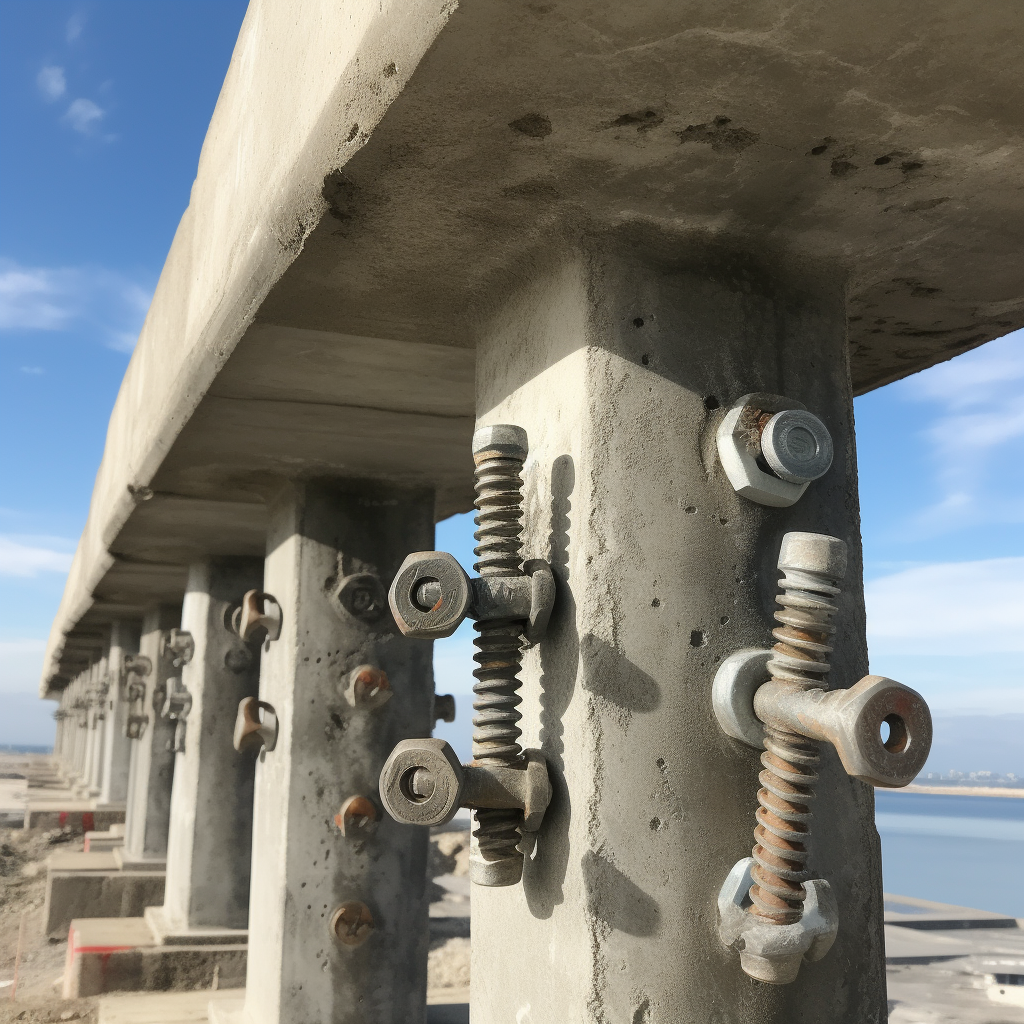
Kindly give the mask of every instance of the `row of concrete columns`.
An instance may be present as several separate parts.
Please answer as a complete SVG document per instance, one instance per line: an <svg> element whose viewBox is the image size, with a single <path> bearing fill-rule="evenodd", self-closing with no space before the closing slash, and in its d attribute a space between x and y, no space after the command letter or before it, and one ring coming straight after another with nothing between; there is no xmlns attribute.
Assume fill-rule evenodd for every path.
<svg viewBox="0 0 1024 1024"><path fill-rule="evenodd" d="M431 734L433 723L432 644L401 637L388 611L385 591L407 551L432 546L434 494L321 480L285 487L272 504L266 558L207 559L191 565L183 604L147 607L139 620L114 622L104 656L71 681L61 697L55 753L65 776L82 796L126 805L125 840L115 857L123 871L166 870L164 904L146 911L147 922L166 942L236 942L248 927L247 1018L261 1023L348 1017L346 1008L361 1007L368 1020L412 1022L424 1016L428 940L427 833L381 816L376 783L384 760L400 739ZM272 750L235 750L231 739L241 700L256 696L273 707L280 727ZM270 641L262 631L245 643L236 630L243 594L267 590L282 610L281 635ZM366 664L386 672L394 696L385 705L368 710L351 704L344 694L351 671ZM338 812L351 796L362 796L378 807L376 827L345 835ZM184 724L165 715L167 694L186 692L190 706ZM174 638L186 634L193 651L186 661L172 649ZM379 956L379 943L388 944L390 957ZM404 963L400 978L387 965Z"/></svg>

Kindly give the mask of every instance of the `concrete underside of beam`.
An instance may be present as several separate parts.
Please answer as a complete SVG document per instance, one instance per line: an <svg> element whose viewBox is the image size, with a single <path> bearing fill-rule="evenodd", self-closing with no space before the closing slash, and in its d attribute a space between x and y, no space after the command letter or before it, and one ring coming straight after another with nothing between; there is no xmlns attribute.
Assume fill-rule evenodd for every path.
<svg viewBox="0 0 1024 1024"><path fill-rule="evenodd" d="M553 249L594 237L674 271L731 263L738 281L750 265L770 265L794 279L823 274L841 287L854 392L869 390L1008 332L1024 324L1023 200L1024 99L1015 46L1020 19L1013 5L942 0L921 12L875 0L851 9L751 1L727 7L653 0L626 8L606 0L514 7L474 0L456 7L445 0L273 3L251 3L200 161L199 173L118 401L88 521L49 644L41 691L57 692L95 649L91 637L117 614L135 614L144 603L181 599L187 563L200 556L257 554L266 496L284 478L334 475L433 488L436 518L470 507L474 354L490 315Z"/></svg>

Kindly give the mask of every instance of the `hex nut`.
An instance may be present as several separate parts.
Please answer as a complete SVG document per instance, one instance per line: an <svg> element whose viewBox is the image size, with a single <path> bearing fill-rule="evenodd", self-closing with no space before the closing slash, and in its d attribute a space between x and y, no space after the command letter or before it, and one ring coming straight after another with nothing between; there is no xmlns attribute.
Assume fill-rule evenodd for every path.
<svg viewBox="0 0 1024 1024"><path fill-rule="evenodd" d="M804 883L806 895L800 920L789 925L778 925L749 913L749 890L753 881L751 872L754 862L749 856L735 863L723 885L718 896L719 936L724 945L739 951L741 967L748 976L769 984L788 984L795 980L802 962L814 962L824 957L834 943L839 923L838 905L828 882L819 878Z"/></svg>
<svg viewBox="0 0 1024 1024"><path fill-rule="evenodd" d="M878 787L899 788L908 784L919 774L929 755L932 739L932 724L930 711L924 698L913 689L886 677L868 675L849 689L831 694L848 727L837 736L836 749L848 774ZM889 737L883 742L881 730L883 723L889 726Z"/></svg>
<svg viewBox="0 0 1024 1024"><path fill-rule="evenodd" d="M373 916L366 904L360 901L354 900L341 904L332 914L329 924L330 933L335 940L345 947L354 948L362 945L371 935L375 927Z"/></svg>
<svg viewBox="0 0 1024 1024"><path fill-rule="evenodd" d="M345 614L366 623L376 622L384 615L387 607L387 599L381 580L373 573L364 572L352 574L342 578L333 589L331 597L335 607Z"/></svg>
<svg viewBox="0 0 1024 1024"><path fill-rule="evenodd" d="M785 410L775 413L766 425L761 435L761 449L767 464L781 479L797 484L806 484L823 476L831 466L833 458L833 446L831 437L823 422L808 410Z"/></svg>
<svg viewBox="0 0 1024 1024"><path fill-rule="evenodd" d="M789 507L801 498L809 483L794 483L766 472L757 465L758 444L750 420L753 410L776 413L788 410L805 410L802 404L777 395L762 393L751 393L740 398L727 412L716 433L716 441L721 464L731 485L738 494L760 504L772 507Z"/></svg>
<svg viewBox="0 0 1024 1024"><path fill-rule="evenodd" d="M394 580L388 598L396 622L403 635L421 639L441 639L452 635L469 612L472 604L472 592L469 578L455 558L447 552L413 552L405 559ZM429 608L423 606L417 601L416 594L422 583L436 583L440 584L440 598Z"/></svg>
<svg viewBox="0 0 1024 1024"><path fill-rule="evenodd" d="M462 766L450 745L441 739L408 739L398 743L386 761L380 777L380 795L385 809L399 823L432 826L446 823L453 818L461 805L464 776ZM421 796L414 793L410 784L415 773L420 770L428 772L434 784L429 796Z"/></svg>

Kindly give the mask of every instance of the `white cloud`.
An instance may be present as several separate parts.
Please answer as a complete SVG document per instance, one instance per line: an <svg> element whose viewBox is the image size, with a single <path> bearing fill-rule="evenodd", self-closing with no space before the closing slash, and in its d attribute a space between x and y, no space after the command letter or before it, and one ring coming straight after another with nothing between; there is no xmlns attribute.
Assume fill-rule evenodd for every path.
<svg viewBox="0 0 1024 1024"><path fill-rule="evenodd" d="M1024 557L1012 557L978 561L934 564L916 567L873 580L865 586L869 650L871 654L943 654L958 655L1024 652Z"/></svg>
<svg viewBox="0 0 1024 1024"><path fill-rule="evenodd" d="M77 40L82 33L85 23L85 15L82 13L76 13L69 18L66 24L65 34L67 43L71 43Z"/></svg>
<svg viewBox="0 0 1024 1024"><path fill-rule="evenodd" d="M1018 331L908 379L901 385L910 399L939 406L938 415L920 432L930 446L940 496L918 516L914 527L928 533L939 533L953 528L988 523L1024 522L1024 483L1017 451L1024 438L1024 331Z"/></svg>
<svg viewBox="0 0 1024 1024"><path fill-rule="evenodd" d="M131 352L152 298L151 291L125 276L99 267L43 268L22 267L12 261L0 259L0 330L44 330L48 331L85 330L96 335L108 347Z"/></svg>
<svg viewBox="0 0 1024 1024"><path fill-rule="evenodd" d="M84 98L78 98L71 103L63 119L69 123L74 130L82 134L89 135L94 132L105 115L105 111L91 100Z"/></svg>
<svg viewBox="0 0 1024 1024"><path fill-rule="evenodd" d="M66 92L66 81L64 69L58 66L44 66L39 72L36 79L38 87L46 100L51 102L60 98Z"/></svg>
<svg viewBox="0 0 1024 1024"><path fill-rule="evenodd" d="M70 567L73 555L70 551L58 549L68 546L68 542L55 538L16 537L12 535L0 536L0 576L33 577L46 572L66 573Z"/></svg>
<svg viewBox="0 0 1024 1024"><path fill-rule="evenodd" d="M44 367L34 366L21 366L21 372L30 375L41 375L45 373Z"/></svg>

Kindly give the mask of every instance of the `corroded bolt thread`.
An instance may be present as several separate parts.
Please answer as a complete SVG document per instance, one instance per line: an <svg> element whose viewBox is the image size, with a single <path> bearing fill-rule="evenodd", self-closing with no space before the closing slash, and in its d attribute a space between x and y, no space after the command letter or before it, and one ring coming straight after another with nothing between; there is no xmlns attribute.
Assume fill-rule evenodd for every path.
<svg viewBox="0 0 1024 1024"><path fill-rule="evenodd" d="M521 472L528 453L527 432L515 425L497 425L478 429L473 438L476 498L475 569L481 577L511 577L523 575L520 542L523 509ZM490 764L518 763L521 756L519 720L521 649L522 621L499 618L477 623L474 714L473 759ZM518 848L521 813L515 810L490 809L476 811L477 830L475 834L482 858L491 861L523 858Z"/></svg>
<svg viewBox="0 0 1024 1024"><path fill-rule="evenodd" d="M756 817L753 880L750 890L751 912L777 924L788 924L800 920L808 875L806 867L818 753L818 742L788 731L766 726ZM809 533L788 533L783 539L778 565L783 574L775 619L780 624L772 632L777 641L767 665L773 681L808 689L826 687L838 587L846 571L846 544L837 538Z"/></svg>

